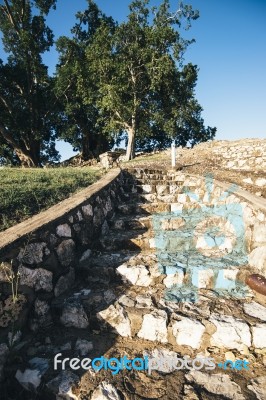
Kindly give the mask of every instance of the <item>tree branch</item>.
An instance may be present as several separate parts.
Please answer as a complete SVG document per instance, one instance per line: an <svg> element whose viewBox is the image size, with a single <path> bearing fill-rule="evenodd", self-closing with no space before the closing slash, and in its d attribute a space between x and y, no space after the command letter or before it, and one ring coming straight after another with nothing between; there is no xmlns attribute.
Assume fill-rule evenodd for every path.
<svg viewBox="0 0 266 400"><path fill-rule="evenodd" d="M20 35L20 31L14 18L11 10L7 0L4 0L5 6L6 6L6 10L4 9L11 23L15 29L18 35Z"/></svg>

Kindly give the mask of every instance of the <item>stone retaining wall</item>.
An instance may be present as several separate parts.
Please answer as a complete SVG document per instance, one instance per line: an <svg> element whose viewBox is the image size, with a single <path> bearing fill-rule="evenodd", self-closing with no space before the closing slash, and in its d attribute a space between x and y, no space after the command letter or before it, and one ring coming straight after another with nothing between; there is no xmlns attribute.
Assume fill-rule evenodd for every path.
<svg viewBox="0 0 266 400"><path fill-rule="evenodd" d="M218 141L210 142L209 145L211 149L213 154L217 155L221 166L225 168L252 171L265 171L266 167L266 140L252 139L244 139L246 140L232 141ZM204 146L208 145L204 143Z"/></svg>
<svg viewBox="0 0 266 400"><path fill-rule="evenodd" d="M10 271L11 262L15 271L19 273L20 292L27 294L29 300L28 311L34 305L34 317L31 324L33 329L39 328L37 321L41 321L43 315L48 315L47 310L51 301L63 293L73 285L76 275L76 269L90 258L92 244L100 235L108 232L108 221L112 218L115 205L120 202L121 172L117 169L110 172L98 182L68 199L33 217L5 231L0 234L0 261L6 271ZM0 268L0 293L11 294L11 288L10 275ZM0 318L0 327L6 327L10 321L7 316Z"/></svg>

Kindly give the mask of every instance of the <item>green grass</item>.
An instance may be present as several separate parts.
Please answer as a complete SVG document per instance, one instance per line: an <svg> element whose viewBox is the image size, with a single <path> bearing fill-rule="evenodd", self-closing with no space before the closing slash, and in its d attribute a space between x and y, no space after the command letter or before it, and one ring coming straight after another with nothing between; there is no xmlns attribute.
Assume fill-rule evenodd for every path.
<svg viewBox="0 0 266 400"><path fill-rule="evenodd" d="M98 180L103 173L98 169L89 168L69 168L44 169L32 169L4 168L0 169L0 231L4 230L55 204L81 189L86 187Z"/></svg>
<svg viewBox="0 0 266 400"><path fill-rule="evenodd" d="M134 164L140 162L146 162L148 163L154 161L168 160L171 161L170 155L168 155L166 151L161 151L163 152L152 154L148 154L145 156L141 156L143 155L138 156L132 160L124 162L123 164L130 165L130 164Z"/></svg>

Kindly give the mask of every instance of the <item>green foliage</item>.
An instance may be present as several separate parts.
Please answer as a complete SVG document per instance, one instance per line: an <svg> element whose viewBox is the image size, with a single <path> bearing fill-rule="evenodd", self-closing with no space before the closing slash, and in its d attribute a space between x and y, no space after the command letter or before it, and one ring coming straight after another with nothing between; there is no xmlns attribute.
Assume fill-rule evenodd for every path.
<svg viewBox="0 0 266 400"><path fill-rule="evenodd" d="M97 104L100 109L105 131L118 135L123 131L127 133L128 144L127 153L127 159L134 158L135 140L139 147L150 147L157 143L160 148L167 147L173 138L181 145L198 143L203 140L211 139L215 132L215 128L209 128L205 129L200 114L202 110L194 96L194 89L197 78L197 67L190 64L183 66L183 55L187 47L192 41L183 40L178 31L184 19L189 27L191 20L198 19L198 12L192 10L191 6L182 5L179 11L171 14L169 0L164 0L160 6L149 9L149 0L137 0L130 4L130 13L127 20L116 27L114 33L105 26L100 27L95 34L93 42L86 48L87 63L94 71L93 76L100 78L100 96Z"/></svg>
<svg viewBox="0 0 266 400"><path fill-rule="evenodd" d="M182 26L189 30L192 21L198 19L199 13L180 1L180 7L176 12L171 11L169 0L165 0L157 7L150 7L149 0L134 0L129 6L128 20L119 24L101 12L94 0L88 0L88 8L83 12L76 13L77 22L72 29L72 37L62 36L57 42L59 57L56 78L48 77L47 67L42 63L42 56L53 44L53 33L46 24L45 17L56 5L56 0L4 0L0 6L0 28L4 49L9 55L7 63L0 62L0 163L15 165L40 166L45 162L59 160L59 155L54 147L57 136L72 144L75 150L79 150L85 160L110 149L126 136L128 159L134 158L135 148L139 150L162 149L168 147L174 138L178 145L191 145L214 138L216 128L205 127L201 116L202 108L194 97L198 71L197 66L190 64L184 65L183 54L194 40L184 40L179 33Z"/></svg>
<svg viewBox="0 0 266 400"><path fill-rule="evenodd" d="M56 0L45 1L13 0L4 0L4 4L0 6L0 27L4 49L9 55L7 63L0 62L0 111L1 115L0 128L1 143L13 150L9 160L12 161L15 153L22 165L37 166L48 159L57 160L59 155L55 149L55 133L56 115L55 98L53 94L54 79L48 77L47 68L42 62L41 55L50 49L53 43L53 33L46 25L44 15L48 13L51 7L55 7Z"/></svg>
<svg viewBox="0 0 266 400"><path fill-rule="evenodd" d="M72 168L43 169L36 168L32 169L4 168L0 169L1 190L0 193L0 207L1 211L0 222L0 230L3 230L39 212L44 209L46 209L69 196L82 188L84 188L96 181L100 177L101 172L92 168Z"/></svg>
<svg viewBox="0 0 266 400"><path fill-rule="evenodd" d="M114 26L113 18L108 18L101 12L93 1L88 1L88 9L83 12L79 12L76 16L78 21L72 29L73 38L60 37L57 43L57 48L60 56L57 68L57 78L56 91L57 95L60 100L63 111L61 115L60 136L73 145L75 150L79 150L85 160L92 157L96 157L103 152L110 149L113 145L113 140L103 133L103 125L99 119L99 110L97 107L97 99L100 83L97 74L92 73L91 65L86 63L86 50L93 41L95 33L103 24L107 24L111 30Z"/></svg>

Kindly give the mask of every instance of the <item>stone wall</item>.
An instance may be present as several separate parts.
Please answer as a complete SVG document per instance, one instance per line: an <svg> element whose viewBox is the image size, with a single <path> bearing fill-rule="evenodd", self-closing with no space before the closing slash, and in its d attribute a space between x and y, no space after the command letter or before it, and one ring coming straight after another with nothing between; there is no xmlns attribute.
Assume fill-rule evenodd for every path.
<svg viewBox="0 0 266 400"><path fill-rule="evenodd" d="M216 155L220 165L225 168L241 170L254 171L265 171L266 167L266 140L252 139L244 139L246 140L232 141L216 141L208 143L201 144L205 147L208 146L214 155Z"/></svg>
<svg viewBox="0 0 266 400"><path fill-rule="evenodd" d="M121 175L120 170L113 170L99 181L91 186L32 218L5 231L0 234L0 261L2 265L0 272L0 293L10 294L11 300L11 263L15 274L19 273L20 292L27 295L28 303L26 307L20 304L17 308L25 308L23 319L24 323L29 310L34 310L31 320L31 326L33 330L37 329L40 323L49 323L50 315L48 311L52 300L68 290L75 282L77 268L87 261L90 257L92 244L100 235L108 233L108 222L113 216L115 204L120 202L120 183ZM0 317L0 327L5 328L10 322L7 309ZM21 298L23 304L26 298ZM22 320L17 324L22 326ZM13 278L14 285L17 278Z"/></svg>

